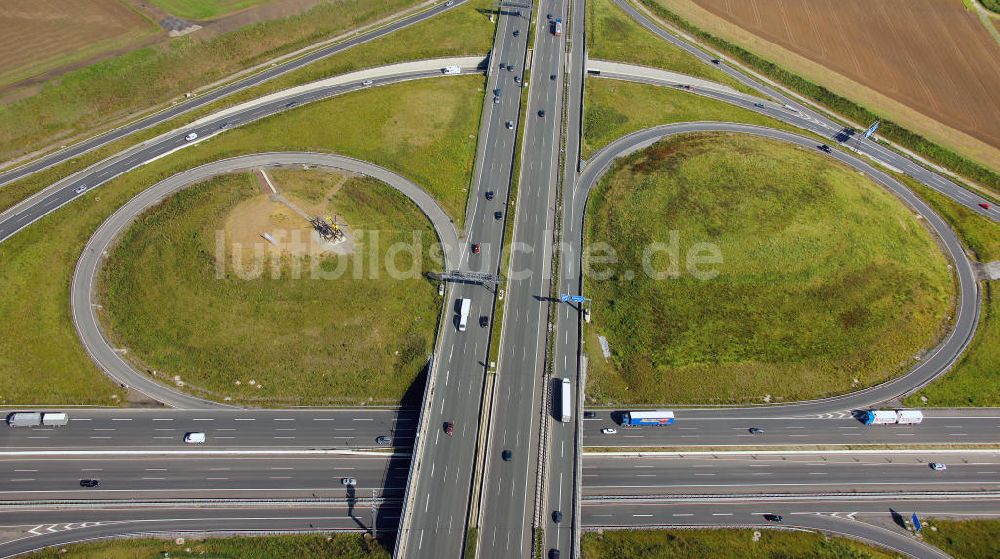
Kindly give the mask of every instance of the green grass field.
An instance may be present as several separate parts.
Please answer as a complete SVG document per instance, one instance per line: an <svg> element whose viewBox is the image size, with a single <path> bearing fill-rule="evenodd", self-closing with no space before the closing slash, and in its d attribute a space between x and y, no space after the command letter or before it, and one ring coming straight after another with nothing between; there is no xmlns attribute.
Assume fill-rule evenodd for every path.
<svg viewBox="0 0 1000 559"><path fill-rule="evenodd" d="M957 559L994 559L1000 556L1000 520L994 519L970 520L955 520L931 519L921 532L925 541L935 546ZM937 528L933 531L930 527Z"/></svg>
<svg viewBox="0 0 1000 559"><path fill-rule="evenodd" d="M175 540L143 538L75 544L50 548L24 557L32 559L163 559L168 556L173 559L297 559L323 557L342 559L379 559L391 557L390 544L383 545L356 534L333 534L328 535L291 535L256 537L237 537L194 539L188 538L178 545Z"/></svg>
<svg viewBox="0 0 1000 559"><path fill-rule="evenodd" d="M607 243L617 251L618 265L600 266L585 281L592 300L594 324L585 332L589 358L589 396L598 404L639 403L752 403L790 401L842 393L883 381L910 368L915 354L934 343L944 332L953 307L954 288L946 259L921 223L891 195L856 172L809 151L773 141L737 135L706 134L672 138L622 161L591 194L587 217L586 244ZM685 263L699 243L708 243L718 249L722 263L706 267L719 275L702 281ZM678 276L655 280L644 271L644 261L653 271L670 272L671 251L659 251L646 261L644 250L653 243L671 243L674 231L677 237ZM608 338L612 354L610 361L604 360L596 335Z"/></svg>
<svg viewBox="0 0 1000 559"><path fill-rule="evenodd" d="M305 171L272 172L285 194L323 207L319 215L335 214L361 236L354 255L304 255L260 267L260 274L246 274L254 265L241 260L237 265L231 247L219 264L216 237L228 216L246 201L265 199L253 174L225 175L178 193L136 221L109 256L102 278L106 289L102 298L110 338L144 369L153 369L170 378L179 375L189 390L217 399L226 397L243 404L398 404L421 372L430 353L440 307L435 286L422 273L441 270L428 258L415 259L405 252L392 265L417 272L417 277L393 278L387 267L387 251L395 244L409 245L427 257L438 240L429 222L414 204L389 186L369 178L353 178L334 192L339 176ZM305 220L285 218L277 231L301 228ZM339 271L335 278L312 277L311 265L325 272ZM226 272L224 279L217 276L221 266Z"/></svg>
<svg viewBox="0 0 1000 559"><path fill-rule="evenodd" d="M693 121L718 121L754 124L810 135L806 132L775 119L719 101L665 87L601 78L588 78L586 86L586 100L582 154L585 159L604 146L624 135L656 125Z"/></svg>
<svg viewBox="0 0 1000 559"><path fill-rule="evenodd" d="M754 92L719 70L705 64L679 48L659 38L638 24L609 0L592 0L587 3L588 43L588 58L630 63L672 71L717 82L748 93Z"/></svg>
<svg viewBox="0 0 1000 559"><path fill-rule="evenodd" d="M152 4L169 13L181 18L197 20L203 20L213 18L256 5L272 1L270 0L151 0Z"/></svg>
<svg viewBox="0 0 1000 559"><path fill-rule="evenodd" d="M581 544L583 559L779 559L889 559L896 556L880 549L845 538L829 537L814 532L760 530L759 540L754 541L754 530L742 529L721 529L717 530L640 530L593 532L584 532Z"/></svg>
<svg viewBox="0 0 1000 559"><path fill-rule="evenodd" d="M902 182L922 198L949 223L972 253L974 258L982 262L988 262L1000 259L1000 225L976 213L906 175L896 174L896 178Z"/></svg>
<svg viewBox="0 0 1000 559"><path fill-rule="evenodd" d="M82 133L92 134L112 121L164 102L262 61L388 16L405 8L416 4L418 0L388 0L377 2L365 0L346 0L336 3L321 3L304 14L254 24L202 41L183 36L161 46L142 48L68 73L46 84L39 93L0 107L0 159L7 159L42 148L69 136Z"/></svg>
<svg viewBox="0 0 1000 559"><path fill-rule="evenodd" d="M348 94L271 117L185 149L116 179L20 232L0 245L0 281L5 287L5 297L0 298L0 315L9 318L0 325L0 404L109 404L122 393L96 369L77 340L69 310L69 286L76 261L89 235L113 212L136 193L177 172L223 157L274 150L314 150L340 153L377 163L409 177L440 198L445 207L462 215L473 163L483 91L483 77L470 76L415 81Z"/></svg>
<svg viewBox="0 0 1000 559"><path fill-rule="evenodd" d="M990 282L984 290L985 302L976 334L972 342L953 369L923 389L906 399L906 405L917 407L960 407L964 406L985 407L1000 407L1000 377L997 373L1000 368L1000 354L997 350L1000 346L1000 296L997 292L1000 282Z"/></svg>

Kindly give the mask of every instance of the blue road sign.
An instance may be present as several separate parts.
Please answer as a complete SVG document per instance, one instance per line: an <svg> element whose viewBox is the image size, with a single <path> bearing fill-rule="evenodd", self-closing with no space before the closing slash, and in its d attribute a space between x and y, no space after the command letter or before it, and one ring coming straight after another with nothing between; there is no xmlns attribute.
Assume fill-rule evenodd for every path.
<svg viewBox="0 0 1000 559"><path fill-rule="evenodd" d="M586 301L586 298L580 295L576 295L571 297L571 301L575 303L582 303Z"/></svg>
<svg viewBox="0 0 1000 559"><path fill-rule="evenodd" d="M564 302L568 302L570 299L570 295L566 294L561 294L560 297L561 301Z"/></svg>
<svg viewBox="0 0 1000 559"><path fill-rule="evenodd" d="M915 532L919 532L921 529L921 524L918 517L915 511L912 515L912 520Z"/></svg>

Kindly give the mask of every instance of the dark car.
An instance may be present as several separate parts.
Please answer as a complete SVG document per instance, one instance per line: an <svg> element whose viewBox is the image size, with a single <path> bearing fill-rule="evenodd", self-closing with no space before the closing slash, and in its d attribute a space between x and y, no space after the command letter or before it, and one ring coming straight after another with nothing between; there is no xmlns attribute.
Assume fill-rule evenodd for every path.
<svg viewBox="0 0 1000 559"><path fill-rule="evenodd" d="M503 216L503 215L502 211L496 211L495 213L494 211L494 216L495 220L501 220Z"/></svg>
<svg viewBox="0 0 1000 559"><path fill-rule="evenodd" d="M550 80L556 80L556 74L551 74L550 76Z"/></svg>
<svg viewBox="0 0 1000 559"><path fill-rule="evenodd" d="M520 33L520 31L518 30L514 30L513 32L513 36L515 37L519 37Z"/></svg>
<svg viewBox="0 0 1000 559"><path fill-rule="evenodd" d="M286 109L287 108L293 107L297 105L297 102L295 101L291 101L285 104Z"/></svg>
<svg viewBox="0 0 1000 559"><path fill-rule="evenodd" d="M720 59L719 59L715 58L717 59L713 59L710 61L714 64L719 64L721 63Z"/></svg>
<svg viewBox="0 0 1000 559"><path fill-rule="evenodd" d="M757 427L752 427L748 429L751 434L761 434L765 432L761 429Z"/></svg>
<svg viewBox="0 0 1000 559"><path fill-rule="evenodd" d="M511 450L503 450L502 455L502 459L505 461L511 461L512 459L513 454Z"/></svg>
<svg viewBox="0 0 1000 559"><path fill-rule="evenodd" d="M94 488L99 487L99 480L91 479L83 479L79 482L81 487L90 488Z"/></svg>
<svg viewBox="0 0 1000 559"><path fill-rule="evenodd" d="M830 146L829 146L825 144L820 144L822 145L817 146L819 150L829 153L831 150Z"/></svg>
<svg viewBox="0 0 1000 559"><path fill-rule="evenodd" d="M453 436L454 432L454 424L451 422L446 422L444 425L444 430L447 435L452 436Z"/></svg>
<svg viewBox="0 0 1000 559"><path fill-rule="evenodd" d="M554 511L553 510L552 516L553 522L558 523L560 523L563 517L563 514L558 510Z"/></svg>
<svg viewBox="0 0 1000 559"><path fill-rule="evenodd" d="M513 71L514 67L512 64L508 64L507 63L506 68L508 71Z"/></svg>
<svg viewBox="0 0 1000 559"><path fill-rule="evenodd" d="M764 519L770 522L782 522L784 518L780 515L776 514L765 514Z"/></svg>
<svg viewBox="0 0 1000 559"><path fill-rule="evenodd" d="M391 438L388 436L384 436L384 435L376 438L376 443L379 445L389 445L391 442Z"/></svg>
<svg viewBox="0 0 1000 559"><path fill-rule="evenodd" d="M584 418L596 418L597 415L596 412L590 411L585 411L584 414Z"/></svg>
<svg viewBox="0 0 1000 559"><path fill-rule="evenodd" d="M481 246L480 248L480 243L476 243L472 245L472 253L475 254L479 254L480 252Z"/></svg>
<svg viewBox="0 0 1000 559"><path fill-rule="evenodd" d="M494 197L494 191L487 191L485 194L486 201L487 200L492 200Z"/></svg>
<svg viewBox="0 0 1000 559"><path fill-rule="evenodd" d="M549 559L559 559L560 555L560 551L557 549L552 548L554 549L550 549L549 554Z"/></svg>
<svg viewBox="0 0 1000 559"><path fill-rule="evenodd" d="M489 321L488 317L484 315L485 316L480 316L479 322L480 326L486 328L484 327L488 326Z"/></svg>
<svg viewBox="0 0 1000 559"><path fill-rule="evenodd" d="M543 110L539 110L537 114L538 114L539 117L544 117L545 115L545 111Z"/></svg>

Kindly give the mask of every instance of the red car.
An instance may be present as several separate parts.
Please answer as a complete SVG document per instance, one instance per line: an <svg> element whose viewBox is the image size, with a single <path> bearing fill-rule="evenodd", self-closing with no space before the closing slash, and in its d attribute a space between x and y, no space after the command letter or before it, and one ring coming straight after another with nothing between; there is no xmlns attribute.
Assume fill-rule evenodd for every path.
<svg viewBox="0 0 1000 559"><path fill-rule="evenodd" d="M986 210L989 210L990 208L990 204L985 202L979 204L980 207Z"/></svg>
<svg viewBox="0 0 1000 559"><path fill-rule="evenodd" d="M479 254L480 252L480 243L476 243L472 245L472 253L475 254Z"/></svg>
<svg viewBox="0 0 1000 559"><path fill-rule="evenodd" d="M449 436L453 436L454 432L454 424L451 422L446 422L444 426L445 433Z"/></svg>

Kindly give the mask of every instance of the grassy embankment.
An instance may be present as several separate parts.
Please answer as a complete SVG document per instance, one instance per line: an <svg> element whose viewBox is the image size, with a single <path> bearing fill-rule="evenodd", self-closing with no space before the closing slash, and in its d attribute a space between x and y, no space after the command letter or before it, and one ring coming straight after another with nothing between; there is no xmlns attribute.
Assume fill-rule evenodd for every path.
<svg viewBox="0 0 1000 559"><path fill-rule="evenodd" d="M885 190L849 169L815 153L770 140L736 135L705 134L668 139L619 163L590 195L586 243L606 242L617 251L618 264L594 268L611 272L606 280L590 273L586 288L593 298L594 324L585 331L590 363L589 397L593 403L743 403L778 402L826 396L875 384L910 368L914 355L933 343L944 332L953 307L953 286L946 259L919 220ZM678 275L657 280L644 273L644 249L652 243L671 243L671 232L677 232ZM684 265L701 242L718 248L722 262L707 266L719 276L702 281ZM651 258L652 270L669 271L670 251ZM597 334L608 338L612 354L608 362L602 356Z"/></svg>
<svg viewBox="0 0 1000 559"><path fill-rule="evenodd" d="M140 132L65 163L35 174L0 188L0 212L60 179L129 147L224 108L274 92L347 72L409 60L459 55L485 54L490 48L494 27L479 10L484 8L490 0L473 0L434 18L374 41L357 46L342 53L316 62L308 66L226 98L148 130Z"/></svg>
<svg viewBox="0 0 1000 559"><path fill-rule="evenodd" d="M110 122L167 102L187 92L209 84L250 66L383 18L418 3L418 0L387 0L379 2L364 0L346 0L336 3L322 3L299 15L254 24L200 41L189 36L173 39L167 44L143 48L67 73L47 84L37 94L0 107L0 159L9 159L47 146L78 134L90 134L108 126Z"/></svg>
<svg viewBox="0 0 1000 559"><path fill-rule="evenodd" d="M993 12L1000 15L1000 0L978 0L984 7Z"/></svg>
<svg viewBox="0 0 1000 559"><path fill-rule="evenodd" d="M151 0L152 4L169 13L181 18L196 20L206 20L273 0Z"/></svg>
<svg viewBox="0 0 1000 559"><path fill-rule="evenodd" d="M718 69L707 65L674 45L660 39L638 24L609 0L592 0L587 3L588 47L588 58L630 63L668 70L714 81L748 93L756 93Z"/></svg>
<svg viewBox="0 0 1000 559"><path fill-rule="evenodd" d="M314 557L335 557L339 559L380 559L391 557L390 547L357 534L332 534L328 535L285 535L277 536L186 539L180 545L174 540L150 538L127 539L75 544L49 548L26 556L26 559L160 559L168 556L174 559L295 559Z"/></svg>
<svg viewBox="0 0 1000 559"><path fill-rule="evenodd" d="M744 529L720 529L716 530L641 530L594 532L584 532L581 545L583 559L623 559L630 558L655 559L700 559L708 557L715 559L771 559L775 558L796 559L890 559L897 555L846 538L830 537L814 532L760 530L759 540L754 541L754 530Z"/></svg>
<svg viewBox="0 0 1000 559"><path fill-rule="evenodd" d="M970 520L954 520L932 519L927 521L921 532L925 541L939 548L956 559L994 559L1000 556L1000 520L994 519Z"/></svg>
<svg viewBox="0 0 1000 559"><path fill-rule="evenodd" d="M995 193L1000 193L1000 173L984 165L930 140L871 110L791 71L760 55L699 28L670 9L663 0L635 0L665 21L689 33L710 46L723 52L765 76L780 83L806 97L857 123L869 123L880 119L879 135L990 188Z"/></svg>
<svg viewBox="0 0 1000 559"><path fill-rule="evenodd" d="M69 285L75 263L89 235L117 208L142 189L185 169L228 156L277 150L310 150L340 153L379 164L407 176L435 195L452 215L461 216L474 160L475 141L482 103L483 79L476 76L410 82L357 92L307 106L232 131L164 158L116 179L36 223L0 245L0 281L5 287L5 296L0 301L0 315L8 318L0 327L0 404L60 403L109 404L122 393L95 368L78 341L69 316Z"/></svg>
<svg viewBox="0 0 1000 559"><path fill-rule="evenodd" d="M285 241L297 231L305 244L311 240L309 224L263 194L255 177L248 173L218 177L179 193L137 219L110 254L102 275L104 322L115 347L125 347L139 370L154 369L170 377L180 376L187 390L214 398L255 405L394 404L400 402L421 373L430 352L440 306L435 287L422 274L439 269L429 256L437 239L429 222L414 204L392 188L368 177L352 178L340 185L341 175L306 171L275 171L270 174L288 199L312 215L336 215L358 239L352 255L318 254L285 246L280 263L273 263L259 234L262 229ZM388 257L389 247L407 245L417 252ZM220 261L215 232L225 231L224 260ZM259 273L255 274L251 242L261 249ZM261 225L252 231L245 230L248 222ZM389 270L405 271L404 277L394 276ZM311 272L313 266L328 278ZM199 309L194 321L191 309Z"/></svg>

